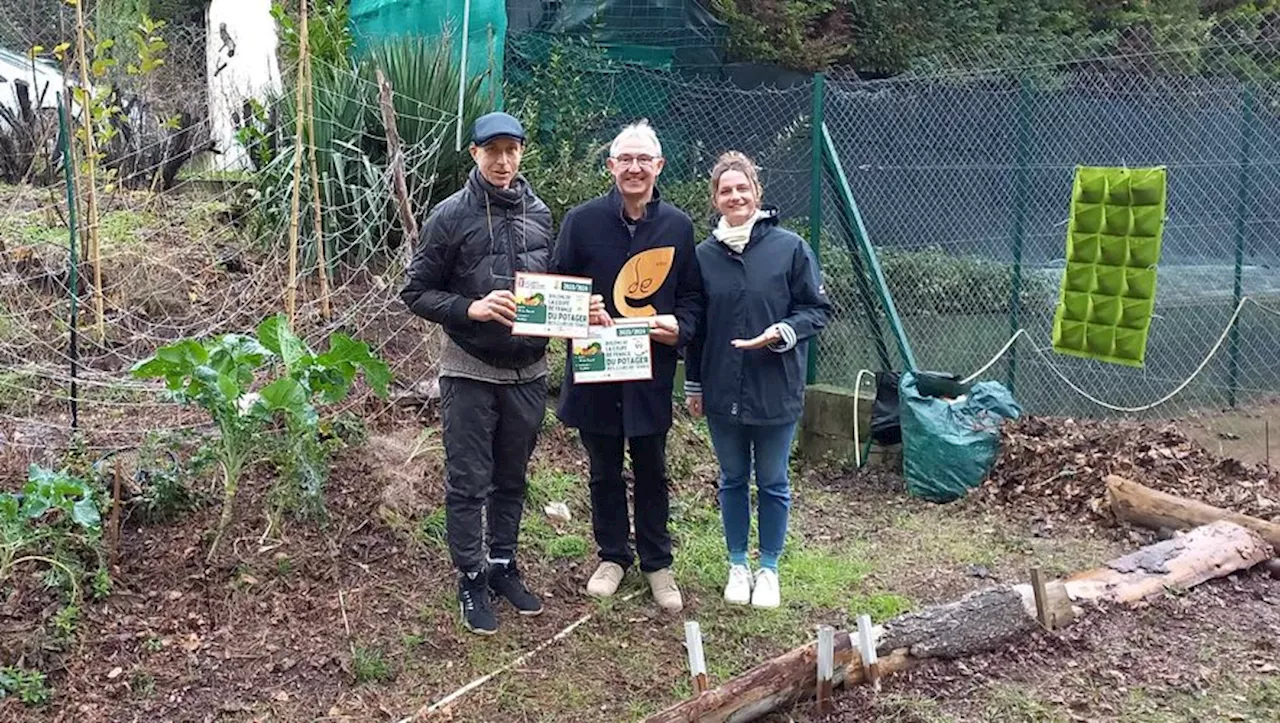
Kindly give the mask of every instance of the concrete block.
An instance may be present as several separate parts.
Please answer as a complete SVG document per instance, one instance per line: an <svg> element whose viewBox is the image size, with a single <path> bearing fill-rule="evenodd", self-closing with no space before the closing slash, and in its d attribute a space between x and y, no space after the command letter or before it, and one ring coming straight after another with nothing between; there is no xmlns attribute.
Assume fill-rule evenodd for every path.
<svg viewBox="0 0 1280 723"><path fill-rule="evenodd" d="M806 430L826 435L852 439L857 399L853 391L829 385L812 385L806 389L804 418L802 424Z"/></svg>

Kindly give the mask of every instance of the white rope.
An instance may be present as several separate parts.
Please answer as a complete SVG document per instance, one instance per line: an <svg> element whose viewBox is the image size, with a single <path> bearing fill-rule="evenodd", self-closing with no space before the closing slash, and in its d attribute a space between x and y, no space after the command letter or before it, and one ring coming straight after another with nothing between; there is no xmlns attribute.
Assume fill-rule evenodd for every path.
<svg viewBox="0 0 1280 723"><path fill-rule="evenodd" d="M598 609L579 618L557 633L537 646L504 665L472 681L411 716L403 718L397 723L411 723L427 718L440 711L469 692L481 686L500 674L522 665L532 657L554 643L568 636L578 627L592 619L598 611ZM621 601L626 602L636 597L642 590L636 590L622 597Z"/></svg>
<svg viewBox="0 0 1280 723"><path fill-rule="evenodd" d="M861 469L863 465L862 453L863 445L860 435L859 422L860 417L858 405L861 401L861 397L860 393L862 380L865 375L869 375L875 378L875 373L865 369L860 369L856 375L854 387L854 410L853 428L855 459L857 468Z"/></svg>
<svg viewBox="0 0 1280 723"><path fill-rule="evenodd" d="M977 371L972 374L961 381L961 385L965 385L969 384L984 374L1009 351L1018 338L1027 334L1025 329L1019 328L1013 335L991 360Z"/></svg>
<svg viewBox="0 0 1280 723"><path fill-rule="evenodd" d="M1251 297L1242 297L1229 321L1217 341L1203 360L1190 376L1165 396L1149 404L1135 407L1125 407L1112 404L1090 394L1075 383L1054 365L1048 353L1040 347L1032 346L1045 362L1049 369L1074 391L1081 396L1097 405L1112 411L1127 413L1137 413L1151 410L1168 402L1178 395L1198 377L1221 348L1238 319L1245 304L1252 301ZM1018 329L1000 351L985 365L972 375L963 380L962 384L967 384L983 374L1009 351L1019 337L1027 334L1026 329ZM1257 307L1274 314L1280 314L1253 301Z"/></svg>

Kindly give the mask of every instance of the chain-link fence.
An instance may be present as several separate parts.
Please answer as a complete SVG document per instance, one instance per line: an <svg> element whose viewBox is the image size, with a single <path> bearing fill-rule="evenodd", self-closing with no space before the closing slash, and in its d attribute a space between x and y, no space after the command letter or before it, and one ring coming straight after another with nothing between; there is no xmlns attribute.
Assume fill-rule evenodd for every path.
<svg viewBox="0 0 1280 723"><path fill-rule="evenodd" d="M1280 369L1272 351L1280 340L1280 223L1271 200L1280 189L1280 90L1270 71L1276 43L1257 32L1245 39L1218 38L1189 65L1181 52L1106 54L1092 41L1071 52L1056 46L1051 60L980 73L967 69L973 59L939 61L906 78L866 81L842 76L766 87L721 68L665 69L613 57L590 41L528 30L508 44L506 104L534 134L524 170L559 219L566 209L608 189L603 148L621 126L643 116L655 124L668 162L659 185L665 197L690 213L702 238L712 223L707 173L721 151L743 150L760 164L767 202L780 208L786 225L816 242L837 316L818 344L816 381L852 385L859 369L905 368L870 259L859 242L863 227L920 367L967 375L986 365L1020 329L1024 333L985 374L1012 386L1028 412L1103 416L1155 402L1192 380L1156 414L1248 403L1280 389ZM106 191L101 211L107 334L82 336L89 419L102 430L125 429L119 413L160 408L153 389L128 380L122 370L159 344L183 336L245 329L280 301L289 212L292 111L287 98L263 103L236 132L255 162L242 187L176 180L165 201L118 188ZM1154 318L1145 367L1138 369L1056 355L1048 341L1061 277L1072 175L1077 164L1169 167L1169 203ZM328 68L318 104L320 213L337 320L311 327L317 334L343 325L368 334L393 358L407 388L431 377L421 335L397 336L412 319L395 306L396 271L370 262L403 238L388 175L389 162L374 77ZM66 401L68 283L66 209L58 194L21 190L0 201L0 235L8 255L0 292L0 355L6 366L6 422L67 429L68 418L47 416L36 407ZM457 185L469 159L451 152L457 85L409 74L394 80L393 104L402 119L414 206L420 213ZM0 20L5 44L56 44L69 35L38 36L35 20L15 21L8 4ZM298 228L305 270L318 268L310 192L303 194ZM173 27L169 52L204 50L203 29ZM66 8L49 0L24 0L13 7L44 9L49 23L66 23ZM840 171L827 153L814 153L814 114L825 122ZM112 161L152 169L163 162L134 147ZM198 259L169 263L185 252L178 239L199 241ZM83 268L79 305L88 314L90 269ZM312 285L305 310L315 322L317 289ZM134 238L160 239L162 249L127 243ZM463 118L475 117L487 100L478 96ZM145 413L128 421L171 422Z"/></svg>
<svg viewBox="0 0 1280 723"><path fill-rule="evenodd" d="M1087 62L870 82L836 80L827 84L826 118L921 367L967 375L985 365L1020 328L1026 333L988 374L1015 387L1019 400L1032 412L1091 416L1148 406L1189 382L1173 400L1153 414L1232 405L1265 397L1280 389L1280 371L1273 351L1280 340L1280 278L1275 195L1280 185L1280 86L1266 73L1242 72L1241 58L1276 58L1276 41L1252 40L1217 46L1216 63L1204 52L1189 72L1167 62L1181 52L1093 59ZM1058 287L1063 272L1070 191L1076 165L1168 167L1169 195L1153 324L1144 368L1137 369L1054 354L1049 343ZM827 358L822 371L831 380L850 380L850 370ZM827 336L848 335L839 319Z"/></svg>

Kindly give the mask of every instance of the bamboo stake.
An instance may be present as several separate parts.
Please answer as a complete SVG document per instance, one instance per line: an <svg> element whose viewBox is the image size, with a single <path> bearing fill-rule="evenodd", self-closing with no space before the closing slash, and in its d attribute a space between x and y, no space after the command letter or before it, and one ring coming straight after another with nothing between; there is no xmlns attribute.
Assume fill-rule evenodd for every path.
<svg viewBox="0 0 1280 723"><path fill-rule="evenodd" d="M306 73L306 105L308 129L308 149L313 201L313 220L319 278L321 310L322 318L326 321L331 320L331 313L327 259L323 230L321 200L316 153L316 146L313 75L310 51L308 46L306 54L306 62L299 70ZM303 1L301 38L308 38L308 22L305 8L306 0Z"/></svg>
<svg viewBox="0 0 1280 723"><path fill-rule="evenodd" d="M285 289L285 304L287 317L291 326L296 324L299 235L299 223L302 163L303 156L302 141L304 126L305 100L304 96L305 68L308 54L307 15L307 0L300 0L301 24L299 36L299 62L296 79L295 108L296 116L293 173L291 188L292 192L289 232L288 265L288 276Z"/></svg>
<svg viewBox="0 0 1280 723"><path fill-rule="evenodd" d="M83 123L87 181L86 188L87 210L86 228L87 240L87 252L93 267L93 292L97 338L100 343L105 338L104 303L102 288L101 259L98 234L99 216L96 189L96 173L97 155L91 107L93 90L90 80L86 44L86 29L83 2L76 2L77 48L82 97L80 109Z"/></svg>

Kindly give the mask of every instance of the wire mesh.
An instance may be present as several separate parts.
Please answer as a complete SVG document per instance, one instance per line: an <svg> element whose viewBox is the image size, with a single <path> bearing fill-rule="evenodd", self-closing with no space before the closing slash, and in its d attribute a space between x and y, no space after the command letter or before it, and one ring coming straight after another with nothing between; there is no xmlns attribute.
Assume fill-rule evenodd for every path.
<svg viewBox="0 0 1280 723"><path fill-rule="evenodd" d="M965 376L984 366L1020 329L1024 334L986 374L1011 386L1030 413L1106 416L1149 404L1190 383L1154 414L1164 416L1263 400L1280 388L1280 244L1280 215L1273 200L1280 191L1280 90L1275 33L1221 33L1221 26L1194 46L1121 44L1115 38L1060 41L1038 55L1007 44L918 61L910 73L888 80L861 80L843 73L827 79L821 111L920 366ZM780 208L786 226L808 237L814 189L821 214L819 252L836 315L818 342L817 381L852 386L859 369L902 369L904 364L836 177L812 151L813 81L768 88L742 80L725 66L648 62L529 21L509 45L504 98L533 134L523 170L557 214L608 189L604 147L622 125L648 117L664 146L663 196L692 215L700 239L711 229L708 170L723 150L745 151L761 168L766 202ZM213 181L180 174L160 193L143 183L100 189L106 334L95 336L89 261L80 261L80 422L93 446L128 446L149 433L202 429L202 416L172 407L157 386L130 378L130 365L177 338L246 330L283 306L289 223L294 68L281 68L285 97L265 101L236 136L256 158L253 171ZM339 328L370 342L390 361L403 388L431 379L437 342L397 299L401 271L393 254L404 236L395 207L376 84L370 72L318 66L329 88L318 99L320 212L335 317L320 318L309 163L304 163L298 234L302 251L301 330L314 341ZM1050 350L1050 330L1061 277L1072 174L1076 165L1167 165L1170 199L1147 364L1139 370L1059 355ZM67 209L57 173L42 176L44 186L4 187L0 204L0 427L5 444L37 454L69 436L69 289ZM419 218L460 183L470 159L453 152L456 84L433 94L405 79L393 84L413 202ZM205 106L204 29L177 25L165 30L173 82L155 76L145 94L127 74L116 79L122 93ZM0 43L17 53L68 38L67 7L53 0L20 0L0 12ZM149 178L169 160L171 136L160 134L118 146L106 164ZM43 150L56 147L56 120L43 126ZM187 127L207 136L211 120L197 115ZM697 41L680 36L667 45L697 51ZM487 103L483 96L464 111L464 124ZM45 170L58 169L58 155L46 151ZM616 41L645 45L643 31Z"/></svg>
<svg viewBox="0 0 1280 723"><path fill-rule="evenodd" d="M1200 407L1221 407L1263 398L1277 390L1276 362L1270 354L1280 333L1276 315L1246 302L1233 335L1226 330L1242 295L1264 304L1280 298L1274 195L1280 177L1276 83L1264 77L1238 74L1238 53L1222 53L1223 63L1180 75L1146 61L939 75L882 81L836 81L829 84L826 115L921 366L966 375L983 366L1020 327L1027 336L991 373L1016 388L1019 400L1031 411L1048 414L1103 415L1114 412L1080 395L1071 384L1116 407L1146 406L1196 376L1170 404L1153 413L1165 415ZM1169 173L1169 202L1159 269L1156 309L1144 368L1138 369L1057 355L1049 348L1054 307L1062 271L1071 183L1076 164L1133 167L1164 165Z"/></svg>

